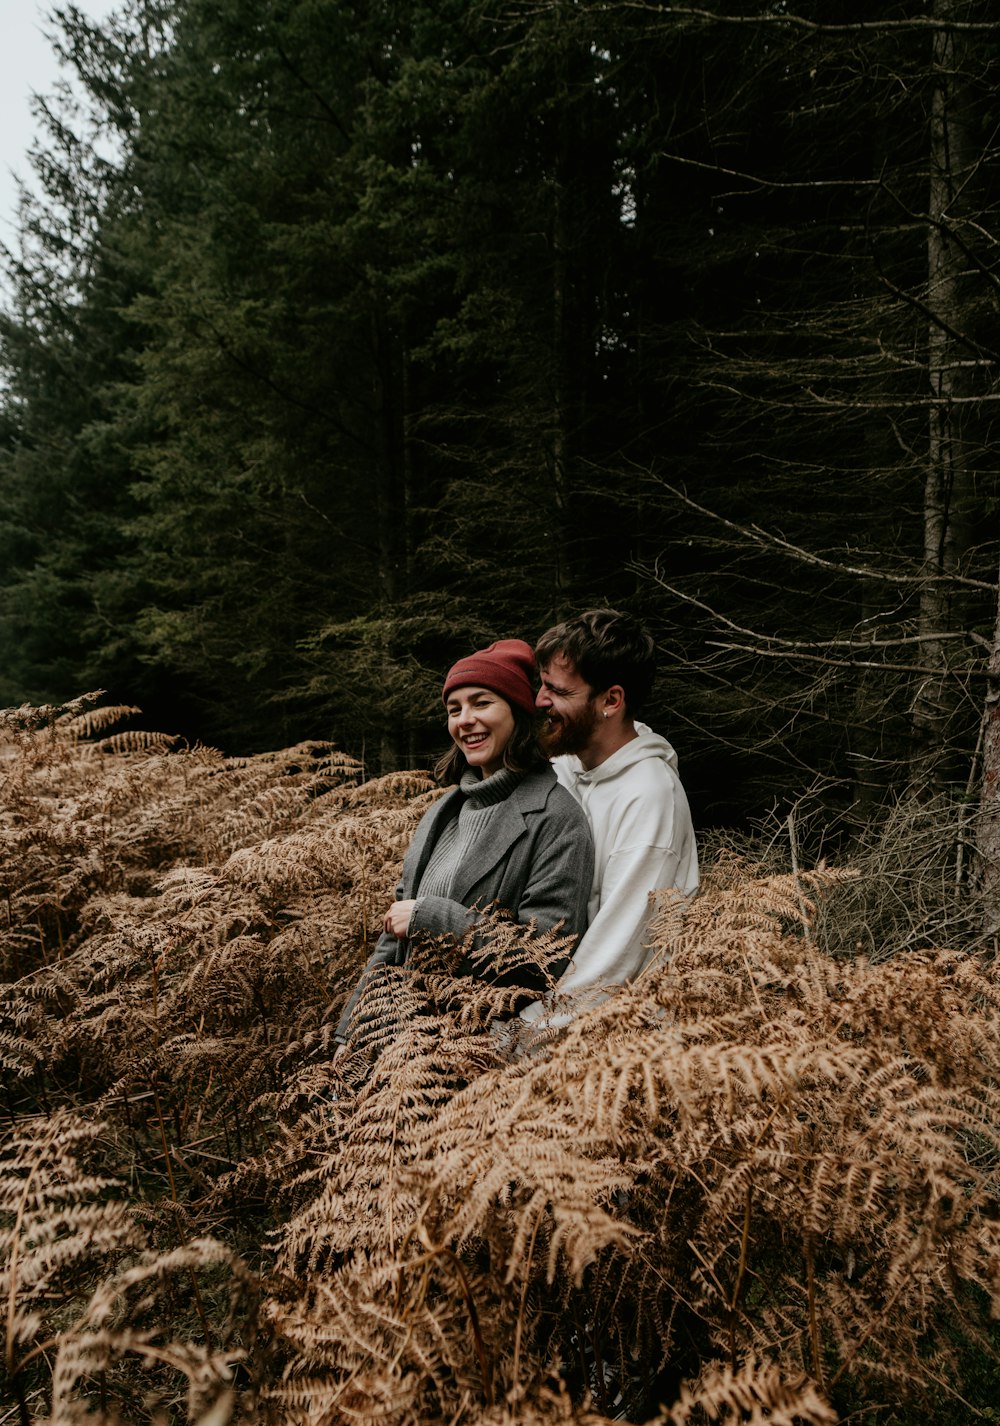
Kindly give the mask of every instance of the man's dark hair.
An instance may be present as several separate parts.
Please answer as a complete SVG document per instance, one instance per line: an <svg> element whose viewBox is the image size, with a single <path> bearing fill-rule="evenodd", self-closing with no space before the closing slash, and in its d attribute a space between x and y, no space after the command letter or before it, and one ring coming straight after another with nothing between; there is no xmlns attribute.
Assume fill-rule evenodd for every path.
<svg viewBox="0 0 1000 1426"><path fill-rule="evenodd" d="M619 684L624 691L627 716L636 716L650 695L656 671L656 651L652 637L638 619L631 615L612 609L590 609L545 631L535 647L535 655L539 668L545 668L559 653L568 658L594 694Z"/></svg>
<svg viewBox="0 0 1000 1426"><path fill-rule="evenodd" d="M550 764L538 741L538 732L541 716L532 714L511 703L511 709L514 719L514 730L503 753L502 766L517 773L527 773L541 770ZM449 747L437 762L433 770L435 779L442 785L458 784L469 765L464 754L455 742Z"/></svg>

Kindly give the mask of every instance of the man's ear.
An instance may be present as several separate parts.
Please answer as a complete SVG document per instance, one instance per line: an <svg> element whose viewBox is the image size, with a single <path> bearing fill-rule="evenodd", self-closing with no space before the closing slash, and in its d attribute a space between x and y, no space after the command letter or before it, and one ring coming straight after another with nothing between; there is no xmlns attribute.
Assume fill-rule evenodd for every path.
<svg viewBox="0 0 1000 1426"><path fill-rule="evenodd" d="M612 716L618 713L625 713L625 696L623 688L619 685L612 685L602 694L602 711L605 716Z"/></svg>

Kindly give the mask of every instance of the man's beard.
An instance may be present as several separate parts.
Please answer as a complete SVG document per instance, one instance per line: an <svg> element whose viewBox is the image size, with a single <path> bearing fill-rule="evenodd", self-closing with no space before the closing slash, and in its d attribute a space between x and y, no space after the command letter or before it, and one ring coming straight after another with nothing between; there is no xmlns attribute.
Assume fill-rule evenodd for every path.
<svg viewBox="0 0 1000 1426"><path fill-rule="evenodd" d="M559 716L546 715L539 734L539 741L544 752L549 758L569 754L580 755L588 746L599 721L594 699L590 698L578 714L571 719Z"/></svg>

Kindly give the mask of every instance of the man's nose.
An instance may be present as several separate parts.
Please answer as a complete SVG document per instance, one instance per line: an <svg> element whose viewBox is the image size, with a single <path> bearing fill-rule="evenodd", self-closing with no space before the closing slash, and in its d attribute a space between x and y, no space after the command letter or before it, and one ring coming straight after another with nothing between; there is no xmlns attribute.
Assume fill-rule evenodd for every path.
<svg viewBox="0 0 1000 1426"><path fill-rule="evenodd" d="M545 688L541 688L536 696L535 703L537 708L548 708L552 706L551 696Z"/></svg>

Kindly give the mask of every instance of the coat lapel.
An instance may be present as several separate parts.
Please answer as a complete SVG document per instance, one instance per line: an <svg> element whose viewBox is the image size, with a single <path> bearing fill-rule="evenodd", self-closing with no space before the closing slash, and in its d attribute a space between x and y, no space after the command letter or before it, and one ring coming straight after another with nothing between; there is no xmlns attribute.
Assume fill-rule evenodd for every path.
<svg viewBox="0 0 1000 1426"><path fill-rule="evenodd" d="M463 798L459 789L455 788L433 806L419 825L413 841L404 858L403 871L403 883L405 895L409 897L413 896L443 827L451 818L458 816Z"/></svg>
<svg viewBox="0 0 1000 1426"><path fill-rule="evenodd" d="M496 886L493 895L499 894L500 878L490 876L498 864L504 861L511 846L525 831L525 821L520 807L516 802L516 788L490 819L485 832L468 850L456 873L451 898L468 906L470 894L475 886L484 881L496 881Z"/></svg>
<svg viewBox="0 0 1000 1426"><path fill-rule="evenodd" d="M485 881L490 884L489 901L500 894L503 872L491 875L500 863L504 862L511 847L526 831L524 812L543 809L556 780L555 774L550 767L527 776L515 788L490 819L484 833L469 849L456 873L451 899L468 906L472 889ZM419 883L442 828L450 818L458 815L464 797L457 787L433 807L420 826L405 859L403 871L404 889L407 896L419 895Z"/></svg>

